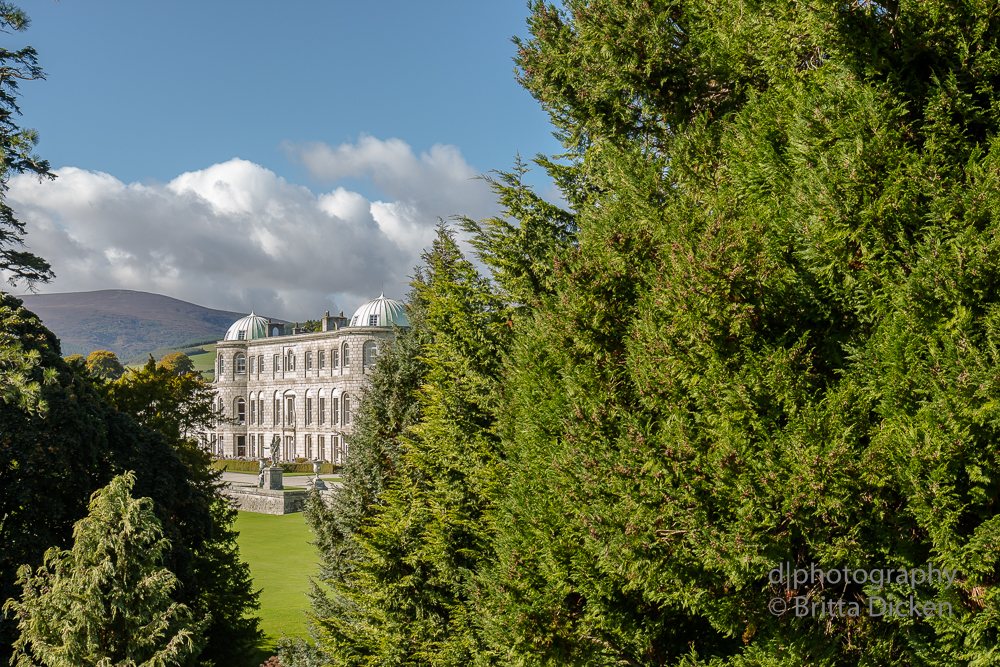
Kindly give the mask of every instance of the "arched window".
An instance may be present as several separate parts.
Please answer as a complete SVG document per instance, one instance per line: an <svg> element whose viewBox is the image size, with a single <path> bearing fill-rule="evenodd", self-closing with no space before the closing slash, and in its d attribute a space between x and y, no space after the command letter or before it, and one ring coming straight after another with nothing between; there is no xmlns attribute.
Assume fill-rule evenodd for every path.
<svg viewBox="0 0 1000 667"><path fill-rule="evenodd" d="M241 353L236 355L235 359L236 373L239 374L246 374L246 358L244 354Z"/></svg>
<svg viewBox="0 0 1000 667"><path fill-rule="evenodd" d="M349 344L345 343L343 346L343 366L347 368L350 364L350 351Z"/></svg>
<svg viewBox="0 0 1000 667"><path fill-rule="evenodd" d="M218 372L220 377L224 374L225 370L225 368L224 357L220 356L218 360Z"/></svg>
<svg viewBox="0 0 1000 667"><path fill-rule="evenodd" d="M378 350L377 345L375 341L368 341L364 344L363 351L363 365L367 367L375 365L377 360Z"/></svg>
<svg viewBox="0 0 1000 667"><path fill-rule="evenodd" d="M243 398L238 398L236 401L236 410L237 420L238 424L243 425L245 424L246 412L246 406L245 402Z"/></svg>
<svg viewBox="0 0 1000 667"><path fill-rule="evenodd" d="M351 422L351 403L349 395L344 395L343 402L343 421L344 425L349 425Z"/></svg>

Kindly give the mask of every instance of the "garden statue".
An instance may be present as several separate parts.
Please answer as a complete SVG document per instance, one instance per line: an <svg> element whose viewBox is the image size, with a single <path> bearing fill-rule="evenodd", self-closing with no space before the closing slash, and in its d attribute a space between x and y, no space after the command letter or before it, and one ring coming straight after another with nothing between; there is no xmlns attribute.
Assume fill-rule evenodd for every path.
<svg viewBox="0 0 1000 667"><path fill-rule="evenodd" d="M280 444L280 440L278 435L275 435L272 440L270 445L271 455L271 467L276 467L278 464L278 460Z"/></svg>
<svg viewBox="0 0 1000 667"><path fill-rule="evenodd" d="M264 472L266 460L263 456L258 459L259 463L258 482L258 488L263 488L264 482Z"/></svg>

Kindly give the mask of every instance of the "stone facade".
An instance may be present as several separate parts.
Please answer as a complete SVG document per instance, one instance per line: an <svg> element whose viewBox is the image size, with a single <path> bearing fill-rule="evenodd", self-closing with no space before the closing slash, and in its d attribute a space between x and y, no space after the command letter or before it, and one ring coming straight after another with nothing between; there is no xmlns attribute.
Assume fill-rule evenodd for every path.
<svg viewBox="0 0 1000 667"><path fill-rule="evenodd" d="M281 325L269 327L266 337L247 340L224 340L218 342L214 386L217 393L217 408L226 419L219 422L214 430L205 435L205 445L215 455L250 458L269 457L272 438L277 435L281 442L279 462L303 458L343 464L347 454L344 436L351 432L354 412L381 345L394 335L391 326L343 326L348 320L328 317L323 319L324 332L277 335Z"/></svg>

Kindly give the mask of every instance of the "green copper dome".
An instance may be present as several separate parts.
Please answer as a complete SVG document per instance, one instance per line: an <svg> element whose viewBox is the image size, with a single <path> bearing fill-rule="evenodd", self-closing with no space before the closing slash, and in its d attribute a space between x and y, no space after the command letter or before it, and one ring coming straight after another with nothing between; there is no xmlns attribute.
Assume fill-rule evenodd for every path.
<svg viewBox="0 0 1000 667"><path fill-rule="evenodd" d="M394 324L401 327L409 325L405 312L405 307L401 302L386 298L383 293L379 298L365 304L356 310L350 322L351 327L362 326L390 327Z"/></svg>
<svg viewBox="0 0 1000 667"><path fill-rule="evenodd" d="M233 324L228 330L225 336L224 340L229 341L246 340L250 340L267 337L267 328L268 320L251 312L249 316L242 318Z"/></svg>

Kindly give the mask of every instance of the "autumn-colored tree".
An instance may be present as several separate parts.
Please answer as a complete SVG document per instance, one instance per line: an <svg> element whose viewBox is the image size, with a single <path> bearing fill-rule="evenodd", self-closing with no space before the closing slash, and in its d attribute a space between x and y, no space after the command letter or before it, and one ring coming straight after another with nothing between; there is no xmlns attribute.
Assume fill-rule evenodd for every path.
<svg viewBox="0 0 1000 667"><path fill-rule="evenodd" d="M194 372L194 364L188 355L182 352L172 352L162 357L159 363L160 366L172 372L177 375L185 375Z"/></svg>
<svg viewBox="0 0 1000 667"><path fill-rule="evenodd" d="M106 350L96 350L89 354L86 361L87 369L93 374L106 379L112 380L120 378L124 372L124 368L114 353Z"/></svg>

